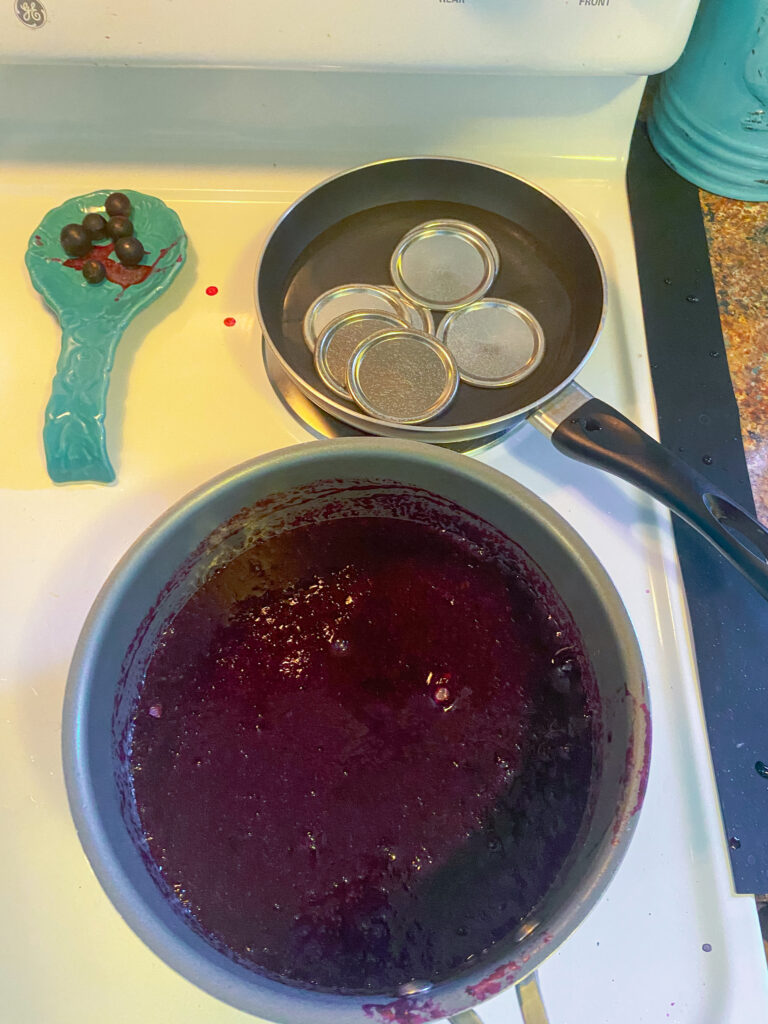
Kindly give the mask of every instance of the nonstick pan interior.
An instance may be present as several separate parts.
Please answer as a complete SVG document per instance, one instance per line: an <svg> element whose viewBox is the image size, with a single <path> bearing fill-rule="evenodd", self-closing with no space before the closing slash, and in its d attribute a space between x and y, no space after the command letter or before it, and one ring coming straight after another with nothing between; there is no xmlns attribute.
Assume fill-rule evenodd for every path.
<svg viewBox="0 0 768 1024"><path fill-rule="evenodd" d="M276 226L264 249L257 279L257 301L264 331L288 370L321 396L326 405L346 406L319 381L302 334L302 320L311 303L328 288L348 283L390 284L389 261L397 242L408 230L423 221L447 217L471 222L489 234L499 249L501 267L489 294L517 302L532 312L544 328L546 355L536 371L518 384L498 389L477 388L463 383L451 408L419 429L429 431L508 421L533 407L568 381L588 355L602 322L604 299L602 268L591 243L574 219L555 201L526 182L493 168L465 161L434 158L391 160L350 171L326 182L299 200ZM350 399L347 409L359 413Z"/></svg>

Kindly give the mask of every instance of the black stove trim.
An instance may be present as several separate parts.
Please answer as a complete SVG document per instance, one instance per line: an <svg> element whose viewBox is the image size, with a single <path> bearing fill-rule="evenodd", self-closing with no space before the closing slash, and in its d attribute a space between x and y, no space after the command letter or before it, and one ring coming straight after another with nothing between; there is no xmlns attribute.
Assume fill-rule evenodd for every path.
<svg viewBox="0 0 768 1024"><path fill-rule="evenodd" d="M738 408L731 383L697 187L678 176L655 153L643 123L638 123L633 137L626 176L636 249L648 350L662 442L711 479L753 514L754 506L742 441ZM768 762L768 604L701 536L673 515L674 534L688 602L707 729L736 892L768 893L768 780L757 773L756 762ZM675 680L650 680L651 698L655 687L674 684Z"/></svg>

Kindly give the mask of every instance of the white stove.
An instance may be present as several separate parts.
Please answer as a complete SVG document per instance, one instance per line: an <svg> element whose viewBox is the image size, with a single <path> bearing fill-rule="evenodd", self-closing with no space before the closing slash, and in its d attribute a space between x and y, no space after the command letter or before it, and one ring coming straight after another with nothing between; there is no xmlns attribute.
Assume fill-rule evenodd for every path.
<svg viewBox="0 0 768 1024"><path fill-rule="evenodd" d="M47 0L45 27L0 33L0 60L59 62L0 65L0 203L3 322L0 368L2 566L0 656L0 861L2 1020L14 1024L244 1023L252 1018L213 999L168 969L129 930L102 892L82 852L68 812L60 759L60 711L69 660L86 613L114 563L143 529L185 492L232 465L273 449L310 440L329 429L319 413L309 424L282 399L266 372L252 295L255 262L270 226L298 195L332 173L380 158L415 154L465 157L501 166L538 184L570 208L590 233L606 266L609 314L600 340L579 381L654 434L656 426L624 177L628 143L645 80L629 76L665 66L682 47L695 3L587 2L495 3L466 0L461 10L435 3L412 17L406 4L378 6L370 24L344 22L345 0L327 9L285 3L279 16L260 3L211 7L188 0L176 38L166 23L171 2L133 7L71 3L61 13ZM634 489L565 458L527 423L475 456L524 483L563 514L590 544L616 583L637 631L648 674L655 734L648 793L632 845L608 891L579 929L540 969L540 984L552 1024L746 1024L768 1019L768 978L753 900L733 893L701 709L685 605L668 516ZM174 286L130 325L119 346L109 394L107 434L118 483L54 486L46 476L41 426L58 353L59 327L31 286L22 260L29 236L45 212L69 197L100 188L131 188L159 196L179 213L190 240L189 258ZM516 69L584 73L577 77L457 74L483 65L482 45L494 36L486 67L497 71L505 51ZM479 1007L484 1024L521 1021L513 990ZM440 74L411 74L430 24ZM311 62L376 67L386 74L301 70ZM266 64L267 69L153 68L152 64ZM440 36L439 24L464 15L464 33ZM502 32L515 35L507 52L498 40ZM291 18L301 23L289 44Z"/></svg>

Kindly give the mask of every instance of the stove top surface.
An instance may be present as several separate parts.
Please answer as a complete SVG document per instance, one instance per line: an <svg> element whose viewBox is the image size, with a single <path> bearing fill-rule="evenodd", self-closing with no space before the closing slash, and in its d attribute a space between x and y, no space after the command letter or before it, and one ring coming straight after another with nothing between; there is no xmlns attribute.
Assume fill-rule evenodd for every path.
<svg viewBox="0 0 768 1024"><path fill-rule="evenodd" d="M252 298L253 274L260 248L272 223L296 197L330 173L377 157L394 142L367 127L311 156L291 138L300 128L283 119L266 145L247 160L239 129L225 133L229 154L242 145L240 160L189 159L184 143L161 159L151 131L131 162L118 164L91 133L91 150L66 135L32 133L19 119L0 150L0 206L5 232L0 268L5 287L1 415L7 440L0 462L4 571L0 683L0 803L2 814L3 983L8 1019L21 1024L120 1021L233 1022L252 1018L221 1004L177 976L142 945L109 904L82 854L67 808L59 752L61 702L70 658L86 613L114 563L144 528L184 493L237 462L338 429L292 402L265 366ZM733 895L701 710L685 606L668 515L627 485L568 460L525 423L474 456L514 477L552 505L584 536L612 577L627 607L640 642L648 676L654 727L654 744L647 797L631 847L607 893L576 932L539 970L551 1022L725 1024L762 1019L768 1011L768 985L753 900ZM22 258L30 232L46 210L92 188L126 187L158 195L179 213L190 240L189 257L174 287L131 324L118 348L109 398L107 428L118 483L56 487L46 477L41 438L42 419L58 352L59 328L27 280ZM535 132L516 148L514 123L500 122L492 141L475 118L443 123L428 141L406 135L391 156L428 149L490 161L533 180L575 211L594 240L607 269L608 315L601 339L578 381L653 433L656 425L621 156L597 149L591 158L557 153L542 159ZM479 1008L486 1024L520 1019L513 991ZM613 104L632 103L629 83L614 94ZM467 85L474 98L489 86ZM273 144L283 131L283 150Z"/></svg>

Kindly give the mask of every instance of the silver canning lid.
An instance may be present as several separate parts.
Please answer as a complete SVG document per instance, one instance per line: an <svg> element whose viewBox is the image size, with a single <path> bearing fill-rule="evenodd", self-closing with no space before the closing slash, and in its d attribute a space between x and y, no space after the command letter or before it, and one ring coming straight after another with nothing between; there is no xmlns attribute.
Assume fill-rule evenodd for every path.
<svg viewBox="0 0 768 1024"><path fill-rule="evenodd" d="M459 377L453 357L445 347L428 334L412 329L391 329L375 334L359 345L350 361L348 371L348 387L354 399L363 410L376 418L396 423L420 423L438 416L450 405L456 393Z"/></svg>
<svg viewBox="0 0 768 1024"><path fill-rule="evenodd" d="M463 306L482 297L488 291L498 271L499 261L498 252L488 236L472 225L452 220L436 220L419 225L408 232L398 244L391 258L390 270L393 281L399 291L416 304L439 310L448 310Z"/></svg>
<svg viewBox="0 0 768 1024"><path fill-rule="evenodd" d="M438 327L437 337L453 353L462 381L480 387L501 387L517 383L534 371L544 357L545 343L543 331L537 320L529 311L514 303L501 299L485 298L447 314Z"/></svg>
<svg viewBox="0 0 768 1024"><path fill-rule="evenodd" d="M428 222L420 227L431 226L436 224L446 227L452 227L473 233L491 252L496 267L497 273L500 266L500 257L498 249L490 236L477 226L469 222L446 218L432 222Z"/></svg>
<svg viewBox="0 0 768 1024"><path fill-rule="evenodd" d="M316 371L327 387L341 397L349 399L350 393L347 388L347 375L349 360L359 344L374 334L390 328L405 328L409 325L405 320L383 312L367 311L363 310L345 314L332 321L320 335L315 346L314 357Z"/></svg>
<svg viewBox="0 0 768 1024"><path fill-rule="evenodd" d="M399 292L397 288L393 286L385 286L385 290L393 294L397 299L407 314L407 322L412 327L418 330L422 330L426 333L434 335L435 331L434 319L431 312L427 307L416 304L403 294Z"/></svg>
<svg viewBox="0 0 768 1024"><path fill-rule="evenodd" d="M331 289L319 296L308 309L303 322L303 337L310 351L314 351L316 341L330 323L344 314L360 311L380 311L396 316L400 321L408 322L407 312L395 292L386 287L359 283L339 286Z"/></svg>

